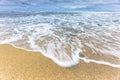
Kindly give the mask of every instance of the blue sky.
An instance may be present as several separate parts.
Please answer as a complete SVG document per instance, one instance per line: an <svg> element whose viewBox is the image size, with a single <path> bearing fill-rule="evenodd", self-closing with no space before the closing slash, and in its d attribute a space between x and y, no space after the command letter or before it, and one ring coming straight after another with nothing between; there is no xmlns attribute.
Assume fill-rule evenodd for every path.
<svg viewBox="0 0 120 80"><path fill-rule="evenodd" d="M120 12L120 0L0 0L0 11L15 11L22 12L20 11L25 12L79 12L83 11L102 12Z"/></svg>

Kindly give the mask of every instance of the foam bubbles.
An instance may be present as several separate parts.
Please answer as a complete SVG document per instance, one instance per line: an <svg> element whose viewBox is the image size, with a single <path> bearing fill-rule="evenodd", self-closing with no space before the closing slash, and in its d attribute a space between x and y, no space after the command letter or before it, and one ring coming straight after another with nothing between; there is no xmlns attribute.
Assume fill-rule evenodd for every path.
<svg viewBox="0 0 120 80"><path fill-rule="evenodd" d="M108 65L114 67L120 68L120 17L120 13L80 13L78 14L48 14L44 15L40 14L38 15L10 17L1 17L0 20L0 44L10 44L14 46L15 47L23 49L30 51L40 52L45 56L51 59L56 63L61 66L65 67L69 67L78 64L80 60L82 60L86 62L93 62Z"/></svg>

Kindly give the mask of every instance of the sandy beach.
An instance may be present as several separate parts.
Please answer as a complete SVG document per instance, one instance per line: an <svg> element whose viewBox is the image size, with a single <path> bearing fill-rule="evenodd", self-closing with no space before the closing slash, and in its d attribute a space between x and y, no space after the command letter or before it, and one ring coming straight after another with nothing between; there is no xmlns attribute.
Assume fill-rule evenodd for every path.
<svg viewBox="0 0 120 80"><path fill-rule="evenodd" d="M61 67L56 64L51 60L45 57L39 53L33 52L29 52L24 50L18 49L15 48L10 45L0 45L0 80L120 80L120 69L111 67L109 66L93 63L86 63L82 61L77 65L73 67L69 68L65 68Z"/></svg>

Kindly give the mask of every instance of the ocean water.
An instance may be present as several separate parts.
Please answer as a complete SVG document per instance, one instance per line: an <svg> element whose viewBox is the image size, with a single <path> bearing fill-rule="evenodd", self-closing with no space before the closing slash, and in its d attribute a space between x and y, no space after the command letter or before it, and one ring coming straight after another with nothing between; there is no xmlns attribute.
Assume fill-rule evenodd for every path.
<svg viewBox="0 0 120 80"><path fill-rule="evenodd" d="M15 14L13 15L0 15L0 44L10 44L15 47L23 49L28 51L39 52L45 56L51 59L57 64L63 67L69 67L75 65L77 65L81 60L87 62L93 62L110 66L118 68L120 68L120 13L95 13L90 12L92 13L62 13L56 14L50 13L44 14L46 13L31 15L23 15L25 14L19 15L21 16Z"/></svg>

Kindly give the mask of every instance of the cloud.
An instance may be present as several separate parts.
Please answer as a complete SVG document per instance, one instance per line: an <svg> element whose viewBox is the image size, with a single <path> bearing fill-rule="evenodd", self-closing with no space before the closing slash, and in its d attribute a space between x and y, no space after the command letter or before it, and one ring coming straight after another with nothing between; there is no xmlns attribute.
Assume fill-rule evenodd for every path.
<svg viewBox="0 0 120 80"><path fill-rule="evenodd" d="M75 5L64 5L63 8L70 9L75 9L82 8L86 8L90 5L86 4L82 5L84 4L79 5L77 4Z"/></svg>
<svg viewBox="0 0 120 80"><path fill-rule="evenodd" d="M37 10L38 11L48 11L46 10L53 11L75 11L86 10L90 11L88 10L94 11L101 10L101 11L106 9L107 12L107 10L111 11L109 10L114 11L120 11L118 8L120 8L119 5L120 7L119 3L120 5L120 0L0 0L0 10L6 10L8 9L12 11L13 10L19 11L19 10L23 11L22 10L26 11L30 10L33 11Z"/></svg>

